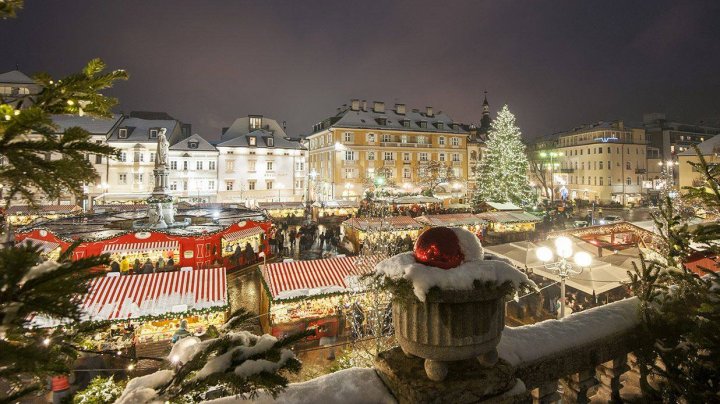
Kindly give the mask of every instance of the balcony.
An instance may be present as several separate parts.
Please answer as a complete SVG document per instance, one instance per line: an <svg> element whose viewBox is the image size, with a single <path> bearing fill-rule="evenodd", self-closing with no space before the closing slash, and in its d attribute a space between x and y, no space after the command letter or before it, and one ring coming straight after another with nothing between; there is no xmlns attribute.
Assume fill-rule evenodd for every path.
<svg viewBox="0 0 720 404"><path fill-rule="evenodd" d="M559 170L561 171L559 172L564 173L574 173L575 171L575 169L573 168L563 168Z"/></svg>
<svg viewBox="0 0 720 404"><path fill-rule="evenodd" d="M645 174L647 173L647 169L639 168L635 170L635 174Z"/></svg>
<svg viewBox="0 0 720 404"><path fill-rule="evenodd" d="M426 144L413 143L393 142L380 142L381 147L404 147L411 148L426 147Z"/></svg>
<svg viewBox="0 0 720 404"><path fill-rule="evenodd" d="M342 166L345 167L353 167L357 165L357 160L343 160L342 162Z"/></svg>

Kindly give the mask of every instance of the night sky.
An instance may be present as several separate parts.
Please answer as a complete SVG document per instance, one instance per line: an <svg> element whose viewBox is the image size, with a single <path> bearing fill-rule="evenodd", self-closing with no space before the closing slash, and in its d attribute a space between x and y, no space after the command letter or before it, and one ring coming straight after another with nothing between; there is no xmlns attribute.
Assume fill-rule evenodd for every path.
<svg viewBox="0 0 720 404"><path fill-rule="evenodd" d="M457 121L479 123L483 90L487 90L493 113L504 103L508 103L526 137L542 136L592 121L618 119L641 121L643 112L666 112L671 120L717 123L720 119L720 1L371 1L159 1L65 1L29 0L17 19L0 21L0 72L14 69L16 63L28 75L42 70L58 76L78 70L89 58L100 57L112 68L125 68L132 77L110 92L122 101L117 111L144 110L164 111L193 126L194 131L212 140L236 118L257 113L287 122L289 134L309 134L312 124L334 114L336 108L354 98L405 103L410 108L432 107L446 112Z"/></svg>

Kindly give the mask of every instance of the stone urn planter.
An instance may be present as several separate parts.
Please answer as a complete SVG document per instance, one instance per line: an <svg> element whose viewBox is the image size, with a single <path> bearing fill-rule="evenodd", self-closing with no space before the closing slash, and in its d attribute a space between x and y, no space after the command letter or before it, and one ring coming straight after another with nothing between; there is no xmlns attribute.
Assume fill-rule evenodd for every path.
<svg viewBox="0 0 720 404"><path fill-rule="evenodd" d="M441 290L428 294L426 301L422 302L416 298L394 299L392 309L395 337L404 353L425 359L425 368L428 378L435 381L445 380L448 362L477 358L482 366L492 366L498 361L497 348L504 326L505 308L504 293L500 290Z"/></svg>

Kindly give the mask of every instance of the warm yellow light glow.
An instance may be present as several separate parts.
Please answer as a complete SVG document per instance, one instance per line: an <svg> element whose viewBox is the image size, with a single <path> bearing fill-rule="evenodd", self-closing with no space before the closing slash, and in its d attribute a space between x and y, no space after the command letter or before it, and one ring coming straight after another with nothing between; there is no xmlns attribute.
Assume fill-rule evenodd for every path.
<svg viewBox="0 0 720 404"><path fill-rule="evenodd" d="M576 253L574 257L574 260L577 265L581 267L588 267L591 265L592 261L592 257L589 253L582 251L577 253Z"/></svg>
<svg viewBox="0 0 720 404"><path fill-rule="evenodd" d="M553 257L553 252L547 247L540 247L536 252L537 258L544 262L549 262Z"/></svg>

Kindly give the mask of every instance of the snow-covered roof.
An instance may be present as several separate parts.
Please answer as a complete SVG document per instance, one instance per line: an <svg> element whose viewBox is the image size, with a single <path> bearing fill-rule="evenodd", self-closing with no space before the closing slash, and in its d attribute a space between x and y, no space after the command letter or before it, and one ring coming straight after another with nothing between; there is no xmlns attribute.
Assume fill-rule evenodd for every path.
<svg viewBox="0 0 720 404"><path fill-rule="evenodd" d="M392 199L392 203L397 204L413 204L434 203L441 203L442 201L438 198L420 195L415 195L413 196L405 196Z"/></svg>
<svg viewBox="0 0 720 404"><path fill-rule="evenodd" d="M181 135L180 122L174 119L147 119L135 117L131 115L130 117L124 117L118 125L116 125L108 139L109 142L118 142L153 143L157 143L157 138L150 138L150 129L156 129L165 128L168 141L172 144L177 142ZM119 136L120 129L127 129L127 137L121 138Z"/></svg>
<svg viewBox="0 0 720 404"><path fill-rule="evenodd" d="M257 129L249 133L230 137L223 136L220 142L215 145L218 147L240 147L263 148L286 149L301 149L302 145L297 141L291 140L271 131L264 129ZM255 144L251 145L251 138L255 139ZM272 143L268 140L272 138Z"/></svg>
<svg viewBox="0 0 720 404"><path fill-rule="evenodd" d="M198 134L194 134L186 138L181 140L170 146L169 150L176 151L218 151L215 147L202 137ZM191 147L191 144L195 144L197 147Z"/></svg>
<svg viewBox="0 0 720 404"><path fill-rule="evenodd" d="M52 115L52 120L55 125L57 125L61 133L71 127L79 127L93 134L107 135L119 122L122 116L118 114L114 114L109 118L94 117L85 115L85 116L66 114Z"/></svg>
<svg viewBox="0 0 720 404"><path fill-rule="evenodd" d="M34 84L36 82L22 72L17 70L6 72L0 74L0 83L15 84Z"/></svg>
<svg viewBox="0 0 720 404"><path fill-rule="evenodd" d="M523 209L520 207L510 202L503 203L499 202L486 202L486 204L490 207L495 210L502 211L519 211Z"/></svg>

